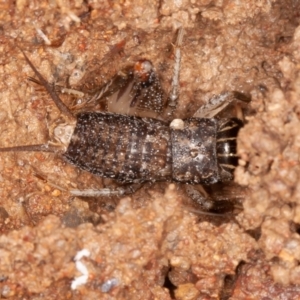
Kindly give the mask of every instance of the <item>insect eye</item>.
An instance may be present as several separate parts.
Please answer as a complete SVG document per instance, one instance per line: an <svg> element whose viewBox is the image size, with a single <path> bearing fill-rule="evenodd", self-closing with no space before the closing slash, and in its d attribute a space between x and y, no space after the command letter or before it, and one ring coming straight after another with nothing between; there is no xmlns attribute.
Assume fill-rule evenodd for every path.
<svg viewBox="0 0 300 300"><path fill-rule="evenodd" d="M191 149L190 152L191 157L194 158L198 156L198 150L196 149Z"/></svg>

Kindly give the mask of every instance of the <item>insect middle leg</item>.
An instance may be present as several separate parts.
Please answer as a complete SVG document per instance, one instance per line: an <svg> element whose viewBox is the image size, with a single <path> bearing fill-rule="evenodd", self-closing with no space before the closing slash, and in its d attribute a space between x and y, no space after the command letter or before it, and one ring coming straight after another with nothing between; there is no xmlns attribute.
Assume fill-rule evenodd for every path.
<svg viewBox="0 0 300 300"><path fill-rule="evenodd" d="M189 197L192 202L194 209L188 209L194 212L200 214L208 214L219 215L231 213L234 213L238 207L237 208L237 204L232 201L230 201L224 197L224 199L216 199L206 191L206 189L201 185L195 186L191 185L187 185L185 189Z"/></svg>
<svg viewBox="0 0 300 300"><path fill-rule="evenodd" d="M215 96L210 99L208 103L200 107L192 117L199 118L213 118L220 115L221 113L230 114L234 113L237 118L243 121L244 118L242 110L242 105L247 104L251 101L251 97L242 93L235 91L230 92L225 92Z"/></svg>

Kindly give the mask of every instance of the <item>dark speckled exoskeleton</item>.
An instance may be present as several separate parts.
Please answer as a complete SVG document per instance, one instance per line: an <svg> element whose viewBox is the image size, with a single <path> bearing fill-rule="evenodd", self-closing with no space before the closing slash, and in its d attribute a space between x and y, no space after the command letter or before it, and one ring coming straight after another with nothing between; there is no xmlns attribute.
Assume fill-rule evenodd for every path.
<svg viewBox="0 0 300 300"><path fill-rule="evenodd" d="M238 92L228 92L215 97L206 105L200 108L191 119L175 119L170 122L163 121L161 116L156 118L140 117L146 111L156 115L163 109L163 95L158 78L153 70L151 62L147 60L140 60L132 67L120 72L101 88L91 97L90 101L107 101L108 109L116 113L102 112L83 112L75 115L66 107L57 94L54 87L47 82L23 53L27 62L39 80L32 80L44 86L65 118L64 122L55 126L51 135L53 139L46 144L1 148L0 151L35 151L58 152L69 162L78 167L99 176L111 178L124 185L116 189L84 190L70 190L71 194L79 196L104 196L128 194L137 190L144 182L167 181L174 181L183 183L208 185L232 180L234 170L237 165L236 142L238 132L244 122L237 118L217 118L215 117L231 103L239 100L248 102L249 98ZM179 76L180 56L180 46L175 49L175 67L171 93L169 99L169 109L176 105ZM210 201L205 202L199 192L190 186L187 190L189 195L206 210L210 211L213 205ZM179 46L183 35L179 34Z"/></svg>

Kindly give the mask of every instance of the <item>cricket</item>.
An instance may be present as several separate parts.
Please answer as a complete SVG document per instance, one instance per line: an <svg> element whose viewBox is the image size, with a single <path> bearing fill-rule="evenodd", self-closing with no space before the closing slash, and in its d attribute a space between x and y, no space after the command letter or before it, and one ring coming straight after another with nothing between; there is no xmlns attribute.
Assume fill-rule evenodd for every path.
<svg viewBox="0 0 300 300"><path fill-rule="evenodd" d="M75 114L64 103L59 96L63 89L48 83L32 63L25 52L21 50L27 63L33 71L37 79L31 77L30 80L42 86L48 93L63 117L50 130L50 139L46 144L30 145L22 145L0 148L0 152L19 151L36 151L57 153L66 161L81 169L101 177L114 179L120 186L113 188L69 190L71 195L85 197L97 197L120 196L134 193L146 182L156 182L163 181L185 183L188 195L206 211L222 211L225 201L213 201L202 188L195 189L199 185L208 186L215 184L231 182L238 162L237 149L237 135L244 122L240 103L248 104L251 98L237 91L223 93L214 97L205 105L199 108L191 117L184 119L171 119L179 96L179 78L182 42L184 30L180 28L174 52L175 60L174 73L171 85L171 90L165 106L161 87L152 64L149 60L141 59L132 66L118 72L112 79L97 90L88 101L92 103L106 101L107 111L86 111ZM236 107L234 116L228 108Z"/></svg>

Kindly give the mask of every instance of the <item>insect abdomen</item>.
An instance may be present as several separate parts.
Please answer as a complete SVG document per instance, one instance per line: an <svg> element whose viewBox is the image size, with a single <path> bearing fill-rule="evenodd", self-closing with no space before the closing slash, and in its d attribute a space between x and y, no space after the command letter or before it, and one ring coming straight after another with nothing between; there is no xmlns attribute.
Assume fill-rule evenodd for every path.
<svg viewBox="0 0 300 300"><path fill-rule="evenodd" d="M171 155L170 132L169 128L163 121L106 113L89 112L77 115L77 124L69 145L67 151L63 154L67 160L77 166L94 174L105 177L113 178L120 182L125 183L164 180L170 179L171 173Z"/></svg>

